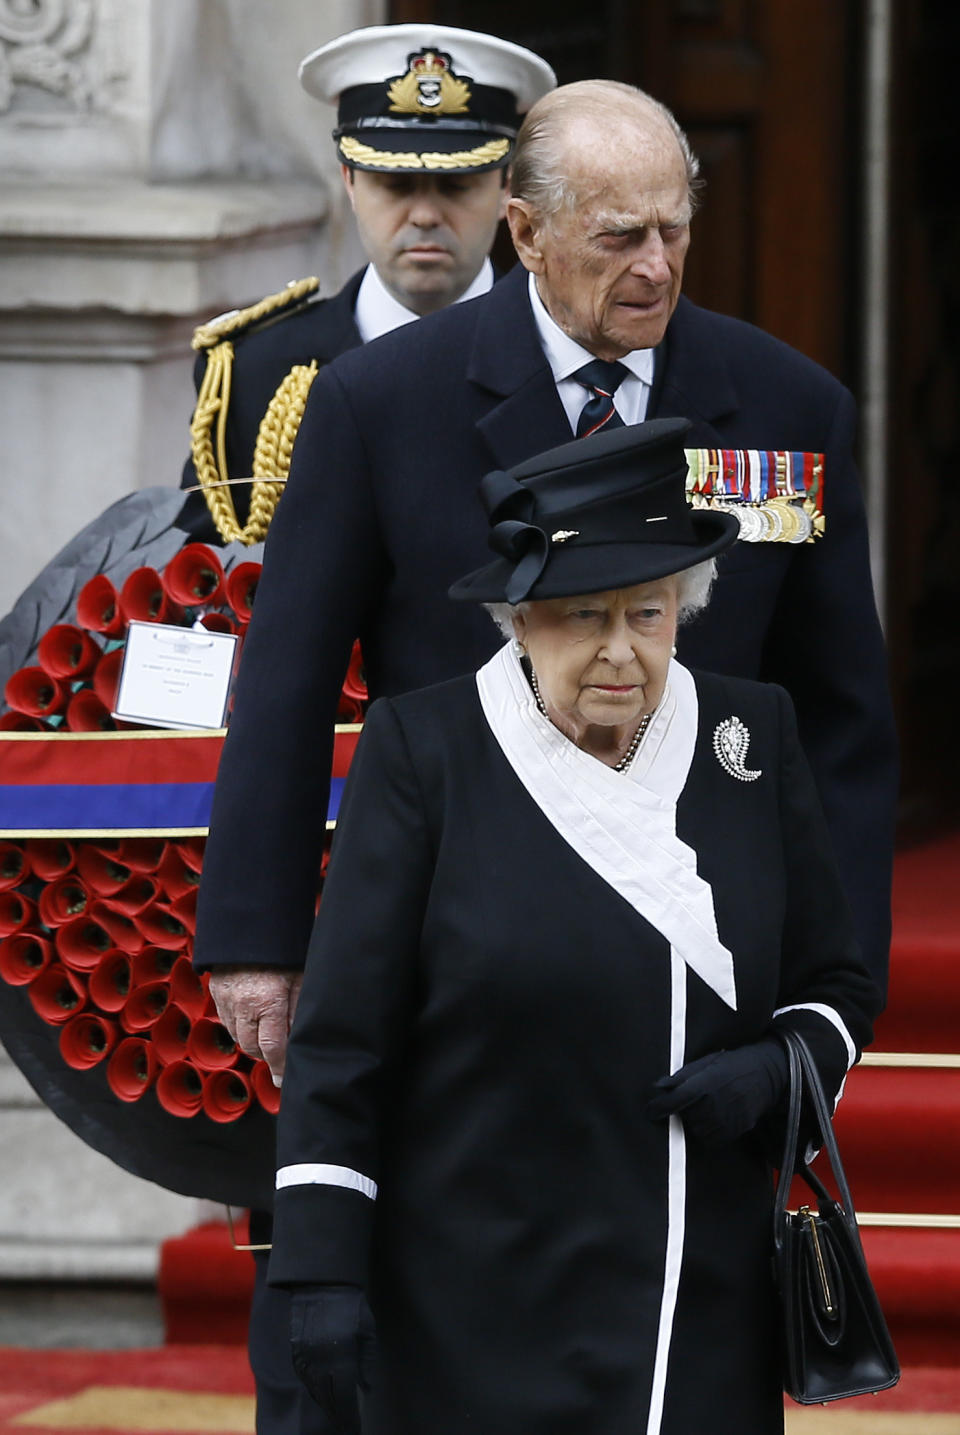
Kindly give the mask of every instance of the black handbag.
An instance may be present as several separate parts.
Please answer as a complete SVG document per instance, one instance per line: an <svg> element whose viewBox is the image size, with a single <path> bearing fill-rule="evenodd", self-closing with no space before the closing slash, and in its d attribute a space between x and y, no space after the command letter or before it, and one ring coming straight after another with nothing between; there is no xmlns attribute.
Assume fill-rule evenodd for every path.
<svg viewBox="0 0 960 1435"><path fill-rule="evenodd" d="M784 1391L800 1404L814 1404L883 1390L895 1385L901 1376L898 1361L868 1270L849 1191L820 1078L806 1043L795 1032L782 1032L790 1067L789 1107L784 1151L774 1205L774 1262L783 1318L784 1356ZM810 1168L802 1152L798 1169L798 1146L804 1094L819 1128L821 1147L826 1151L841 1200L837 1202ZM817 1197L816 1209L803 1205L796 1213L786 1209L792 1174L800 1174Z"/></svg>

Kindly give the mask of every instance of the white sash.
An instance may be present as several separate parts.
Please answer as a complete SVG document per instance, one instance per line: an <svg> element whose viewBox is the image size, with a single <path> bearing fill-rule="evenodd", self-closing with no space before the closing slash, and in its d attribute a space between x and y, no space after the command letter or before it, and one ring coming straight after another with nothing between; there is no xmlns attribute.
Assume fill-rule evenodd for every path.
<svg viewBox="0 0 960 1435"><path fill-rule="evenodd" d="M507 643L476 675L483 713L501 749L523 785L562 838L641 915L668 940L675 952L734 1011L737 1005L732 953L719 941L711 887L696 872L696 853L676 836L676 803L688 776L697 736L698 702L694 680L686 668L671 660L665 693L628 772L622 775L576 747L538 709L513 642Z"/></svg>

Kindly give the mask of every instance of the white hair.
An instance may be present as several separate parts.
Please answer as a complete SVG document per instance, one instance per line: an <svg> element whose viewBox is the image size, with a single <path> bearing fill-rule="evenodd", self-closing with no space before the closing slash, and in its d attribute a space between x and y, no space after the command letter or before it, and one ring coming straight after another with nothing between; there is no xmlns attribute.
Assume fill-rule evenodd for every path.
<svg viewBox="0 0 960 1435"><path fill-rule="evenodd" d="M677 573L677 618L678 624L688 621L707 605L716 573L716 559L711 557ZM527 600L517 604L504 602L482 604L507 640L515 636L514 617L528 608L533 600Z"/></svg>
<svg viewBox="0 0 960 1435"><path fill-rule="evenodd" d="M510 172L511 195L528 202L541 219L548 221L562 210L575 208L579 198L571 187L566 172L563 145L568 121L585 118L604 128L642 118L648 123L660 123L675 139L684 163L691 215L696 207L697 193L703 183L699 176L700 165L687 137L670 110L647 93L623 82L608 80L583 80L564 85L544 96L530 109L519 131Z"/></svg>
<svg viewBox="0 0 960 1435"><path fill-rule="evenodd" d="M678 573L678 624L688 621L707 606L717 572L716 559L712 557Z"/></svg>

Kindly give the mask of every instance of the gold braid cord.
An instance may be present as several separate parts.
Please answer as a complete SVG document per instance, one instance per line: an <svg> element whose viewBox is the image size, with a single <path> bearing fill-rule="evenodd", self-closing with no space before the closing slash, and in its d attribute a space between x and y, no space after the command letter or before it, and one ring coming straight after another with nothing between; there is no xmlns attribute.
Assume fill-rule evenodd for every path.
<svg viewBox="0 0 960 1435"><path fill-rule="evenodd" d="M253 460L253 475L247 523L241 528L230 487L221 483L220 474L227 474L224 420L228 409L233 358L233 347L226 341L211 350L191 426L191 447L195 470L215 526L225 542L238 541L249 546L265 538L289 470L293 444L301 421L309 389L318 371L318 363L294 366L284 379L271 400L258 431ZM216 454L212 437L216 418Z"/></svg>
<svg viewBox="0 0 960 1435"><path fill-rule="evenodd" d="M233 340L268 318L275 318L304 303L319 287L319 281L312 277L294 283L254 305L225 316L195 330L192 348L207 351L207 362L191 424L191 451L196 474L217 531L225 542L239 541L248 546L264 539L288 471L292 446L317 365L296 366L279 386L262 421L256 444L248 522L241 528L230 486L226 454L226 427L231 394L234 353Z"/></svg>
<svg viewBox="0 0 960 1435"><path fill-rule="evenodd" d="M225 543L241 538L241 531L230 489L223 485L227 477L225 450L225 426L230 394L234 351L230 341L224 341L209 351L203 379L191 423L191 451L196 475L215 525ZM217 454L214 449L214 425L216 421Z"/></svg>
<svg viewBox="0 0 960 1435"><path fill-rule="evenodd" d="M240 535L241 541L250 544L261 540L267 532L289 471L293 445L302 419L309 390L319 369L315 359L311 364L294 366L282 382L271 400L258 432L253 459L253 484L247 525Z"/></svg>

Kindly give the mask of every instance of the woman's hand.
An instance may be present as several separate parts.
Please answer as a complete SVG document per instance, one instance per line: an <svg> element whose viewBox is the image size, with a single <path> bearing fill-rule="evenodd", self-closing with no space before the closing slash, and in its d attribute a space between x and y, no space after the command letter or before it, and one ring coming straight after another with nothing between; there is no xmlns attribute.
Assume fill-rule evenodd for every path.
<svg viewBox="0 0 960 1435"><path fill-rule="evenodd" d="M358 1389L371 1389L376 1361L376 1340L374 1322L363 1291L353 1285L323 1285L297 1288L292 1292L290 1333L293 1366L301 1381L329 1418L331 1431L360 1435Z"/></svg>
<svg viewBox="0 0 960 1435"><path fill-rule="evenodd" d="M732 1142L754 1128L760 1119L776 1105L788 1082L789 1069L785 1048L777 1038L769 1037L739 1048L710 1054L684 1066L672 1075L661 1078L655 1085L656 1093L646 1110L651 1119L660 1120L676 1114L682 1117L687 1133L709 1147L717 1147Z"/></svg>

